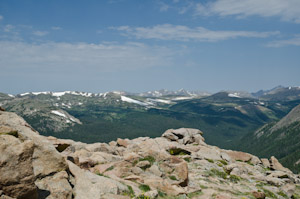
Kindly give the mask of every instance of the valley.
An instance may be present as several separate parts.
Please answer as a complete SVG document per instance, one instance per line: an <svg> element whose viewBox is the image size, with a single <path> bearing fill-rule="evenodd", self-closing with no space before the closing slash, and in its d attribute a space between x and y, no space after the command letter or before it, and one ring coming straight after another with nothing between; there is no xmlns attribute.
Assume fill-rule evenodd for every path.
<svg viewBox="0 0 300 199"><path fill-rule="evenodd" d="M265 138L258 142L248 138L264 125L272 125L281 119L300 103L300 89L296 87L278 87L269 91L252 94L244 92L224 91L213 94L201 92L191 92L183 90L175 91L169 91L165 90L141 93L111 92L95 94L91 93L70 91L60 92L35 92L20 94L15 96L7 94L0 94L0 104L8 111L14 112L22 116L34 128L44 135L90 143L101 142L109 142L118 138L126 138L133 139L137 137L158 137L164 130L184 127L201 129L205 133L206 143L229 149L238 149L258 155L267 156L274 153L275 149L271 147L273 138ZM284 158L289 155L294 156L288 153L290 149L286 153L279 154L279 158ZM271 145L268 150L262 150L267 144ZM295 143L292 149L299 149L300 147ZM299 129L295 132L299 136ZM285 166L291 166L288 162Z"/></svg>

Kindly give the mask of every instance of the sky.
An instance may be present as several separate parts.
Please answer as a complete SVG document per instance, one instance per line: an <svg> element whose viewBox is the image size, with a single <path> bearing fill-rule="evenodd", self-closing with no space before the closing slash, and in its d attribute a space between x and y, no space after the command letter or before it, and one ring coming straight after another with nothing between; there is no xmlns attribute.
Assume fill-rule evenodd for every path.
<svg viewBox="0 0 300 199"><path fill-rule="evenodd" d="M93 92L120 91L139 92L162 89L177 90L183 88L189 90L216 92L222 90L235 90L252 92L262 89L269 89L279 85L288 86L300 86L300 0L154 0L50 0L0 0L0 92L15 94L33 91L63 91L68 90Z"/></svg>

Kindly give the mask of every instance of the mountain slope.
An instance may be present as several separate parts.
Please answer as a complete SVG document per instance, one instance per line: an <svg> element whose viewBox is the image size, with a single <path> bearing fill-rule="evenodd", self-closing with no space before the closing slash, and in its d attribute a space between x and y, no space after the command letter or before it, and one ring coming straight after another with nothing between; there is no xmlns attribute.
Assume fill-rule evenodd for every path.
<svg viewBox="0 0 300 199"><path fill-rule="evenodd" d="M183 90L167 95L167 91L160 91L160 95L165 92L166 96L158 97L144 97L137 94L133 95L125 92L112 92L97 94L82 92L67 91L63 92L36 92L20 94L14 97L5 96L5 100L0 100L6 110L15 112L23 117L36 129L43 135L50 135L62 138L68 138L89 143L94 142L108 142L118 137L125 138L133 138L143 136L158 137L162 131L171 128L178 128L183 126L193 128L200 128L207 132L205 136L207 142L224 148L231 148L232 144L246 134L254 131L265 123L279 119L294 107L297 102L293 101L282 102L280 101L261 101L258 99L242 97L242 93L234 92L222 92L206 97L200 97L193 94L188 95L189 92Z"/></svg>
<svg viewBox="0 0 300 199"><path fill-rule="evenodd" d="M283 118L280 121L267 124L257 131L246 136L241 140L242 144L237 148L257 155L261 157L270 157L272 154L279 158L285 166L290 168L295 172L300 172L300 115L300 105L298 105Z"/></svg>
<svg viewBox="0 0 300 199"><path fill-rule="evenodd" d="M275 88L265 92L259 92L255 94L255 93L252 95L256 96L254 95L258 96L258 98L265 100L299 100L300 98L300 87L287 87L277 86L279 87L275 87Z"/></svg>

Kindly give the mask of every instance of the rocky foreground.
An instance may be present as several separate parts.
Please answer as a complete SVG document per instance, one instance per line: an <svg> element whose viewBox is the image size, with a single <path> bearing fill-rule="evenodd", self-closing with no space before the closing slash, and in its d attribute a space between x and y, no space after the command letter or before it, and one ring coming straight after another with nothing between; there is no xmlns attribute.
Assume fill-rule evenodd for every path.
<svg viewBox="0 0 300 199"><path fill-rule="evenodd" d="M300 176L292 173L289 169L283 167L274 156L269 159L262 159L247 153L221 149L217 147L208 145L204 141L201 130L183 128L175 130L171 129L166 131L161 137L153 139L146 137L142 137L131 140L125 139L119 139L108 144L104 143L87 144L73 141L41 136L20 117L13 113L0 111L0 199L16 198L21 199L35 199L39 198L56 199L90 199L163 198L167 199L206 198L230 199L235 198L300 198Z"/></svg>

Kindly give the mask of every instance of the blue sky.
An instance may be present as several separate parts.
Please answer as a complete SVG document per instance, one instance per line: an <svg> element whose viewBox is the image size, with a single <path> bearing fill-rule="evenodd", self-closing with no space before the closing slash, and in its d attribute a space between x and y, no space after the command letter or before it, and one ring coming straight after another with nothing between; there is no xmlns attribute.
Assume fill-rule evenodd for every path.
<svg viewBox="0 0 300 199"><path fill-rule="evenodd" d="M100 0L51 0L0 0L0 91L13 94L31 91L52 91L73 90L95 92L118 90L137 92L166 88L171 90L184 89L214 92L222 90L238 90L253 91L272 88L278 85L291 86L300 86L300 0L213 0L209 1L177 0Z"/></svg>

